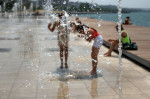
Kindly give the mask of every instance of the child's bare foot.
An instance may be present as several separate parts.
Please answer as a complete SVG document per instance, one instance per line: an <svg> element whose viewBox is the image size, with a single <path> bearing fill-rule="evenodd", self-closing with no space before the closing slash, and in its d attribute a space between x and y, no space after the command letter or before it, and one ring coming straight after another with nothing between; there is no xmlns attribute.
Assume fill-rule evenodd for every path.
<svg viewBox="0 0 150 99"><path fill-rule="evenodd" d="M97 72L93 70L91 70L88 74L90 75L97 74Z"/></svg>
<svg viewBox="0 0 150 99"><path fill-rule="evenodd" d="M108 52L104 54L104 57L108 57L111 56L111 53Z"/></svg>
<svg viewBox="0 0 150 99"><path fill-rule="evenodd" d="M92 71L88 73L90 75L95 78L97 78L97 72L93 70Z"/></svg>
<svg viewBox="0 0 150 99"><path fill-rule="evenodd" d="M105 55L109 53L107 52L105 53L103 54Z"/></svg>
<svg viewBox="0 0 150 99"><path fill-rule="evenodd" d="M63 63L61 63L60 69L63 69Z"/></svg>
<svg viewBox="0 0 150 99"><path fill-rule="evenodd" d="M66 62L65 64L65 68L68 68L68 64Z"/></svg>

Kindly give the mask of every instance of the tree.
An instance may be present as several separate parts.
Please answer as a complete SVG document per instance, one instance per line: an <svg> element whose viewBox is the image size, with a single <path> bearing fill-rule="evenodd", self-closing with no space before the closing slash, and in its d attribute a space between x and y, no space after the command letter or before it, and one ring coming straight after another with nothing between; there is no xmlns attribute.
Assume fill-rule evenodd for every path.
<svg viewBox="0 0 150 99"><path fill-rule="evenodd" d="M0 0L0 5L2 6L4 2L3 0Z"/></svg>
<svg viewBox="0 0 150 99"><path fill-rule="evenodd" d="M78 12L79 11L77 7L73 5L68 9L68 10L72 12Z"/></svg>
<svg viewBox="0 0 150 99"><path fill-rule="evenodd" d="M91 9L89 5L89 3L81 3L79 7L81 13L82 12L89 12Z"/></svg>
<svg viewBox="0 0 150 99"><path fill-rule="evenodd" d="M13 8L15 1L10 1L6 3L6 11L11 11L12 7Z"/></svg>

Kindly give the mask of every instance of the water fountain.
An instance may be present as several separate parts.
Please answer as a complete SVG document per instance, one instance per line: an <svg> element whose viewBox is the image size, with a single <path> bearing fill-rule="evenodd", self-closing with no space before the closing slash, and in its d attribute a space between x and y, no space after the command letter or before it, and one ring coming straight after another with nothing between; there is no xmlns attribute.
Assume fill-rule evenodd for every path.
<svg viewBox="0 0 150 99"><path fill-rule="evenodd" d="M6 3L4 1L3 5L4 17L7 17L6 7Z"/></svg>
<svg viewBox="0 0 150 99"><path fill-rule="evenodd" d="M60 72L62 71L54 72L49 72L45 71L44 73L41 73L38 71L38 67L40 63L37 63L33 60L32 55L35 54L34 51L35 50L34 47L35 39L33 35L38 35L38 30L33 30L32 31L31 26L34 25L34 27L38 27L39 25L37 21L40 20L37 16L37 19L34 20L36 21L32 23L32 22L33 21L29 22L31 20L30 18L28 22L26 21L24 21L20 23L26 30L24 34L20 34L25 36L24 41L21 41L27 46L24 46L24 53L22 54L31 54L27 56L26 59L30 60L30 68L32 67L33 72L34 70L38 73L40 73L41 74L38 74L39 79L42 79L43 81L48 79L49 80L58 79L64 81L62 80L74 79L82 76L86 74L87 72L88 71L87 68L84 68L84 69L86 72L79 72L78 68L81 68L80 63L72 63L75 67L73 68L77 68L77 72L73 71L65 72L67 71ZM51 14L53 10L53 7L51 3L51 0L47 0L46 4L43 6L45 6L44 11L45 9L45 16L47 17L43 17L47 20L46 21L50 20L52 22L58 20L54 14ZM120 99L122 99L122 87L121 83L122 79L122 66L121 57L122 53L121 46L121 41L119 44L119 70L120 74L119 83L119 95ZM122 20L121 19L121 12L120 1L122 0L119 0L118 11L119 9L118 13L119 23L118 21L119 31L119 36L121 36L121 33L120 28ZM69 16L66 11L64 14L63 21L67 21L66 22L62 22L63 24L61 25L66 26L69 28L70 21ZM17 3L15 3L13 8L14 14L14 17L17 17L18 10L17 7L18 6ZM32 15L33 11L33 3L31 3L30 6L30 16ZM25 6L24 5L23 12L23 16L26 16L27 14L26 10L27 10ZM91 64L91 60L86 60L87 62L85 64L86 66L89 65L90 62ZM12 18L13 16L11 15L9 15L9 20L10 22L13 21ZM22 9L22 0L20 0L20 12ZM47 29L47 23L43 24L45 25L44 29ZM81 55L77 58L86 57L85 55L81 56ZM98 23L98 27L100 27L102 25ZM86 50L88 54L90 51L90 50ZM38 37L36 38L37 42L39 40ZM98 70L99 74L101 71L102 70ZM65 0L63 4L66 4L66 2ZM95 4L93 0L93 4L95 7ZM38 62L40 61L40 58L38 58ZM84 26L85 31L87 31L87 30ZM41 88L45 87L41 85ZM14 22L15 24L18 22ZM29 84L30 86L30 82L28 82ZM40 53L39 53L37 54L42 54ZM45 95L44 95L45 97L47 96ZM72 59L74 58L73 56ZM50 54L49 56L51 56ZM57 60L56 62L58 62ZM41 51L42 53L42 50Z"/></svg>
<svg viewBox="0 0 150 99"><path fill-rule="evenodd" d="M24 6L23 11L23 16L26 16L27 12L26 10L26 6Z"/></svg>
<svg viewBox="0 0 150 99"><path fill-rule="evenodd" d="M22 10L23 3L22 0L19 0L20 10L21 12Z"/></svg>
<svg viewBox="0 0 150 99"><path fill-rule="evenodd" d="M47 17L52 13L53 7L51 3L53 2L51 0L47 0L44 6L45 13L45 17L46 15Z"/></svg>
<svg viewBox="0 0 150 99"><path fill-rule="evenodd" d="M3 11L5 11L6 7L6 3L4 1L3 6Z"/></svg>
<svg viewBox="0 0 150 99"><path fill-rule="evenodd" d="M2 14L2 8L0 4L0 18Z"/></svg>
<svg viewBox="0 0 150 99"><path fill-rule="evenodd" d="M13 19L13 23L17 23L18 15L18 5L19 4L15 3L12 9L13 13L12 15Z"/></svg>
<svg viewBox="0 0 150 99"><path fill-rule="evenodd" d="M30 6L30 16L32 16L33 10L33 3L31 3Z"/></svg>
<svg viewBox="0 0 150 99"><path fill-rule="evenodd" d="M119 49L118 47L119 55L119 99L122 99L122 76L123 74L122 69L122 49L121 36L121 32L122 34L121 30L122 18L121 17L122 15L121 10L122 12L121 1L123 0L118 0L118 24L117 22L118 26L119 40Z"/></svg>

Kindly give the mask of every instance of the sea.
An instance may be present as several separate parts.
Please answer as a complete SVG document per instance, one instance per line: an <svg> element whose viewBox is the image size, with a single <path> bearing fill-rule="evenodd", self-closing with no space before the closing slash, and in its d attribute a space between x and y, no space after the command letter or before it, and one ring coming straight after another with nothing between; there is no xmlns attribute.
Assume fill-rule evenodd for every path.
<svg viewBox="0 0 150 99"><path fill-rule="evenodd" d="M125 18L128 16L129 16L133 25L146 27L150 27L150 12L134 12L130 13L122 13L122 19L124 23ZM117 22L118 20L118 14L116 13L102 13L100 14L78 14L79 17L89 17L95 19L103 20L108 21Z"/></svg>

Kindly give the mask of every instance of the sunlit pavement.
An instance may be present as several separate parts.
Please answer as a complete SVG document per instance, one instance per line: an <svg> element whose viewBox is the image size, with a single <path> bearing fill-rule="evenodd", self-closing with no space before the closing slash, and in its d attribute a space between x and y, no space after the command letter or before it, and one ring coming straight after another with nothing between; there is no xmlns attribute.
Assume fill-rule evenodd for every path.
<svg viewBox="0 0 150 99"><path fill-rule="evenodd" d="M60 64L59 53L59 49L57 43L57 30L53 33L49 32L47 28L47 20L34 18L36 19L32 19L19 20L14 23L9 21L5 19L0 19L0 99L119 99L119 81L118 54L112 52L112 57L104 57L103 55L108 49L102 46L99 53L98 74L98 78L93 78L87 75L92 68L90 56L92 43L89 43L73 34L73 33L70 34L69 49L69 55L68 62L69 68L68 70L64 69L63 70L59 69ZM122 89L123 99L150 99L150 73L145 69L134 63L128 59L122 58L123 64L123 72Z"/></svg>

